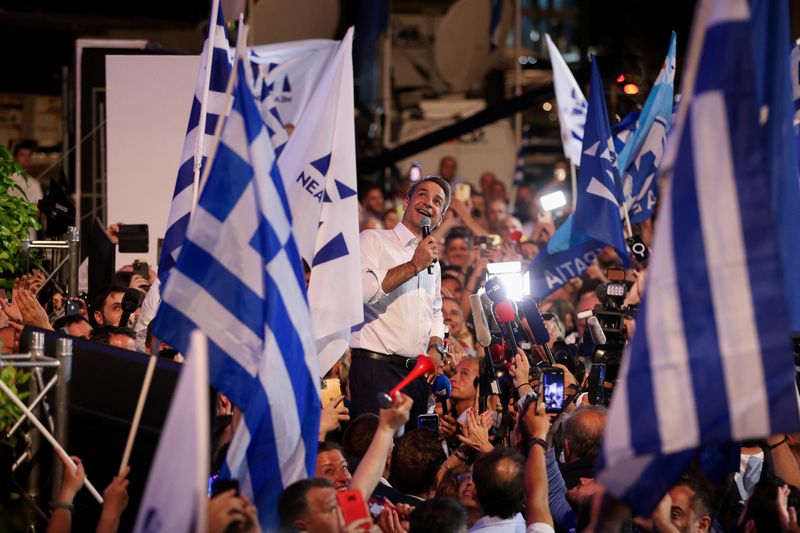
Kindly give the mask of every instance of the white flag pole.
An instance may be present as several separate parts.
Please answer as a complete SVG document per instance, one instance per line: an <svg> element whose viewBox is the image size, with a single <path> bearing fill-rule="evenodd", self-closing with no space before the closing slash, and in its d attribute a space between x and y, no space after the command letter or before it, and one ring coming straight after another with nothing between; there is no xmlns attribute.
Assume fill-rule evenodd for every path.
<svg viewBox="0 0 800 533"><path fill-rule="evenodd" d="M144 406L149 390L157 359L157 355L151 355L148 364L132 422L119 470L120 476L123 470L128 464L134 441L140 422Z"/></svg>
<svg viewBox="0 0 800 533"><path fill-rule="evenodd" d="M205 139L206 117L207 102L210 89L210 80L216 31L220 0L213 0L211 15L209 21L209 25L206 54L206 60L204 76L203 91L200 106L200 112L199 123L197 127L197 133L194 157L194 174L193 191L191 213L193 213L198 201L199 196L200 176L200 171L202 163L202 155Z"/></svg>
<svg viewBox="0 0 800 533"><path fill-rule="evenodd" d="M576 209L577 199L577 186L576 165L570 160L569 167L570 165L571 181L572 199L572 203L573 213Z"/></svg>
<svg viewBox="0 0 800 533"><path fill-rule="evenodd" d="M9 388L1 379L0 381L0 390L7 396L21 409L24 414L33 424L36 428L48 441L59 455L73 470L78 469L75 463L61 445L30 410ZM102 505L104 501L103 498L91 483L87 476L84 480L84 485L96 500Z"/></svg>

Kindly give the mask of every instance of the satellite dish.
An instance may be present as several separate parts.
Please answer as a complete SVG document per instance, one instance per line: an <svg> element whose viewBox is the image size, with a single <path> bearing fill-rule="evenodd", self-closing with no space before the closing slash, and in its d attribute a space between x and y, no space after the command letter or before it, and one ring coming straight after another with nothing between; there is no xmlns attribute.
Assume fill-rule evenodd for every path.
<svg viewBox="0 0 800 533"><path fill-rule="evenodd" d="M491 67L502 59L505 39L513 17L513 1L503 0L503 12L500 24L500 40L498 48L491 52L489 34L491 2L484 0L458 0L448 10L442 19L436 31L437 36L434 46L434 61L441 78L455 91L464 91L473 87Z"/></svg>
<svg viewBox="0 0 800 533"><path fill-rule="evenodd" d="M261 0L256 2L251 15L250 30L252 37L251 44L264 44L316 38L334 38L340 20L340 0Z"/></svg>

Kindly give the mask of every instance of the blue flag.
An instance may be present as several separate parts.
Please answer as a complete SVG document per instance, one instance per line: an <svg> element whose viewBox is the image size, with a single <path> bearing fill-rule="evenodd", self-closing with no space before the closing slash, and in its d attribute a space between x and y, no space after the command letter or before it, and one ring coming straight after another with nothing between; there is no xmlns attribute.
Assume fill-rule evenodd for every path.
<svg viewBox="0 0 800 533"><path fill-rule="evenodd" d="M619 200L620 190L614 145L603 95L602 82L596 63L593 58L591 84L578 179L576 210L555 233L544 250L535 258L530 267L531 295L540 298L558 289L574 277L579 276L591 265L599 251L606 246L612 246L625 265L629 266L629 256L623 233Z"/></svg>
<svg viewBox="0 0 800 533"><path fill-rule="evenodd" d="M240 479L243 490L258 507L262 529L273 530L277 524L276 502L285 485L314 474L321 406L319 393L318 362L299 251L293 235L288 202L268 134L247 81L244 64L239 57L232 112L226 120L213 165L188 228L182 252L162 290L163 301L154 322L154 333L183 353L188 348L190 332L199 328L208 338L209 376L212 385L228 397L243 413L243 420L232 440L223 474Z"/></svg>
<svg viewBox="0 0 800 533"><path fill-rule="evenodd" d="M791 43L788 24L789 16L787 3L768 0L752 0L752 14L754 63L756 67L756 86L760 115L761 140L764 144L767 174L772 183L772 203L775 214L784 273L793 273L800 263L800 248L797 237L800 232L800 182L798 178L797 147L792 123L794 114L790 76L790 65L787 53ZM793 332L800 332L800 275L787 275L785 279L787 302Z"/></svg>
<svg viewBox="0 0 800 533"><path fill-rule="evenodd" d="M621 153L627 142L635 132L640 114L641 113L637 111L630 113L617 123L611 126L614 140L614 148L617 153Z"/></svg>
<svg viewBox="0 0 800 533"><path fill-rule="evenodd" d="M159 261L159 275L163 282L170 269L174 266L185 238L193 203L195 174L199 177L210 149L208 140L213 136L217 123L223 111L225 89L231 70L230 50L223 13L219 0L213 0L210 21L216 20L216 24L210 23L200 59L200 65L194 95L171 206ZM205 88L209 91L204 100ZM210 59L210 69L206 68Z"/></svg>
<svg viewBox="0 0 800 533"><path fill-rule="evenodd" d="M644 297L638 313L636 333L623 359L612 399L598 467L598 478L610 492L623 498L638 514L647 515L704 446L722 446L726 443L797 431L800 427L778 239L771 207L772 183L765 170L764 147L758 125L759 113L753 63L726 51L738 48L748 49L752 38L747 0L704 0L698 5L689 50L681 103L666 167L670 169L655 235L654 251Z"/></svg>
<svg viewBox="0 0 800 533"><path fill-rule="evenodd" d="M629 216L632 223L642 222L651 216L656 203L658 189L656 178L656 172L663 156L667 133L672 122L675 64L676 35L673 31L664 64L639 116L635 130L619 155L618 163L623 186L623 195L629 212Z"/></svg>

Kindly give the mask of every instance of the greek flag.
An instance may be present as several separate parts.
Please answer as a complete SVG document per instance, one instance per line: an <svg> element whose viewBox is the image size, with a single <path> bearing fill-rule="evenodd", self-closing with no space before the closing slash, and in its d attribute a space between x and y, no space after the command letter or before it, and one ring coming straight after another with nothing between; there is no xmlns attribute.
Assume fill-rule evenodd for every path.
<svg viewBox="0 0 800 533"><path fill-rule="evenodd" d="M218 119L224 113L225 89L231 70L230 51L223 13L219 0L213 0L209 21L216 21L216 25L210 23L200 59L200 65L194 95L171 206L159 262L159 276L163 280L176 261L185 238L193 202L195 177L199 177L208 154Z"/></svg>
<svg viewBox="0 0 800 533"><path fill-rule="evenodd" d="M648 514L695 456L698 448L800 430L800 424L779 249L771 206L772 187L767 173L758 123L759 114L753 63L727 51L750 48L751 30L747 0L702 0L697 9L690 45L680 107L666 169L670 169L655 235L654 255L637 321L636 334L623 360L610 408L599 465L599 480L615 495L623 497L638 514Z"/></svg>
<svg viewBox="0 0 800 533"><path fill-rule="evenodd" d="M672 32L667 55L664 64L639 116L635 130L619 154L618 165L622 179L623 195L628 209L631 222L636 223L644 221L652 215L657 196L656 170L661 162L666 141L666 136L671 124L673 104L675 65L676 33Z"/></svg>
<svg viewBox="0 0 800 533"><path fill-rule="evenodd" d="M772 204L777 225L783 269L786 273L792 273L800 262L800 249L797 245L797 236L800 232L800 181L798 177L798 152L792 123L795 112L792 101L792 84L789 72L790 64L787 54L787 44L791 43L787 21L789 17L788 7L785 3L766 0L756 0L751 3L752 14L751 21L754 34L753 46L761 132L760 138L764 144L764 151L766 158L766 170L772 185ZM787 300L792 330L800 333L800 275L787 275L785 279ZM791 76L797 77L796 70Z"/></svg>
<svg viewBox="0 0 800 533"><path fill-rule="evenodd" d="M241 58L238 63L232 110L225 123L213 165L188 228L183 250L162 291L163 300L154 324L154 333L184 352L192 330L199 329L209 338L209 374L212 385L228 396L244 415L231 444L224 473L239 480L244 491L257 504L261 526L269 530L277 525L276 502L284 486L314 473L320 413L318 362L299 251L294 238L288 201L264 124L246 77L248 73Z"/></svg>
<svg viewBox="0 0 800 533"><path fill-rule="evenodd" d="M361 296L360 255L358 224L357 174L355 158L354 106L352 60L353 29L350 28L325 67L292 134L278 158L278 163L291 210L294 215L293 228L301 255L311 267L309 299L320 362L320 371L324 374L343 354L349 344L351 328L363 322L363 304Z"/></svg>
<svg viewBox="0 0 800 533"><path fill-rule="evenodd" d="M207 338L195 329L190 336L190 343L185 364L180 374L154 459L147 479L147 483L138 512L134 531L138 533L179 532L205 531L207 518L208 484L210 459L210 419Z"/></svg>
<svg viewBox="0 0 800 533"><path fill-rule="evenodd" d="M531 295L540 298L558 289L574 277L579 276L593 263L599 250L608 245L612 246L625 265L629 264L628 251L623 234L618 195L620 189L613 140L607 116L600 73L593 57L590 97L577 186L578 194L575 212L559 227L546 246L530 265Z"/></svg>
<svg viewBox="0 0 800 533"><path fill-rule="evenodd" d="M321 76L339 45L338 41L317 39L265 45L261 45L248 48L248 56L253 72L253 91L260 103L261 114L266 124L270 139L277 156L279 157L291 132L298 123Z"/></svg>
<svg viewBox="0 0 800 533"><path fill-rule="evenodd" d="M553 72L553 80L556 96L561 134L561 138L565 156L575 165L579 165L581 161L581 149L583 141L584 129L587 118L587 101L570 70L551 38L546 34L546 39Z"/></svg>

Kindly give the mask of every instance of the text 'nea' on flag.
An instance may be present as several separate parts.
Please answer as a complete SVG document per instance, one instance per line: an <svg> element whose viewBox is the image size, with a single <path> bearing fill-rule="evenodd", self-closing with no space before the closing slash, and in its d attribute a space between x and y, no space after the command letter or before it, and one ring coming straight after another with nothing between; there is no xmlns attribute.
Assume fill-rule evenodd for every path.
<svg viewBox="0 0 800 533"><path fill-rule="evenodd" d="M556 232L545 247L530 265L531 295L535 297L543 297L561 287L574 277L579 276L593 263L598 252L606 246L612 246L625 265L629 264L628 250L624 238L618 197L620 190L613 139L608 121L600 74L593 58L589 101L580 167L578 172L576 209Z"/></svg>
<svg viewBox="0 0 800 533"><path fill-rule="evenodd" d="M138 533L165 532L177 532L206 531L209 468L211 458L210 447L210 418L207 338L200 332L196 330L190 334L190 345L186 353L186 361L181 371L147 480L147 484L140 505L134 530Z"/></svg>
<svg viewBox="0 0 800 533"><path fill-rule="evenodd" d="M224 111L225 89L231 70L230 50L222 7L219 0L212 0L212 17L216 8L216 25L210 24L199 62L199 69L188 123L186 136L180 158L180 163L168 219L158 269L162 282L170 269L174 266L184 240L189 221L193 200L195 172L201 173L203 165L211 147L211 142L217 122ZM204 96L206 87L208 91L203 107ZM210 58L210 69L206 69Z"/></svg>
<svg viewBox="0 0 800 533"><path fill-rule="evenodd" d="M759 133L753 64L726 52L734 47L747 48L751 38L747 0L705 0L699 5L694 25L675 133L669 153L671 169L656 230L654 250L644 298L639 311L635 336L624 358L610 407L599 466L599 478L614 495L621 496L640 514L648 514L703 445L721 445L728 442L799 430L788 322L782 284L782 273L771 207L771 185L765 173Z"/></svg>
<svg viewBox="0 0 800 533"><path fill-rule="evenodd" d="M321 76L295 129L278 158L278 164L294 219L293 227L301 255L311 267L308 295L319 353L320 371L324 374L342 355L348 346L351 328L363 322L363 302L361 296L360 251L358 224L357 178L355 148L352 48L353 32L352 27L345 35Z"/></svg>
<svg viewBox="0 0 800 533"><path fill-rule="evenodd" d="M263 528L276 526L275 506L283 487L314 472L320 409L317 357L300 258L292 231L290 211L268 136L245 76L243 63L239 60L232 110L225 122L212 167L189 226L183 250L164 287L162 304L155 320L154 333L182 351L187 347L189 332L198 327L209 339L209 372L212 385L227 396L243 413L243 421L233 438L223 473L240 480L244 493L254 498Z"/></svg>

